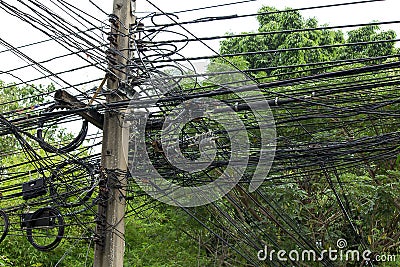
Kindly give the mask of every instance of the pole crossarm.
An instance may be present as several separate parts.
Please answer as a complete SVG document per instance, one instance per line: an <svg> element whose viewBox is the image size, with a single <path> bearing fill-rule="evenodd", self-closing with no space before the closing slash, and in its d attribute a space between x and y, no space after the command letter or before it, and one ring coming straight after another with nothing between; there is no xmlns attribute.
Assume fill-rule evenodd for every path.
<svg viewBox="0 0 400 267"><path fill-rule="evenodd" d="M80 101L74 96L68 93L67 91L63 90L57 90L54 97L56 101L64 105L69 106L72 108L78 108L76 109L88 107L87 106L87 105ZM100 129L103 129L104 119L104 115L95 110L88 110L90 111L81 112L77 112L77 114Z"/></svg>

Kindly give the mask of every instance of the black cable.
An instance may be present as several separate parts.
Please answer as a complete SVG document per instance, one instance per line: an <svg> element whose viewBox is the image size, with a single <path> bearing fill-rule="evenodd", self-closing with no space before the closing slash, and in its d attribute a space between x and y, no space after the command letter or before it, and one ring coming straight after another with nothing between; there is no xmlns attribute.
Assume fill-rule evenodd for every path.
<svg viewBox="0 0 400 267"><path fill-rule="evenodd" d="M156 24L155 27L162 27L179 26L189 24L217 21L235 19L247 17L252 17L262 15L270 15L284 13L288 13L292 12L310 10L335 7L352 5L363 4L368 3L386 1L384 0L364 0L366 1L361 1L347 2L335 4L317 6L301 8L281 10L277 11L255 13L243 15L236 15L238 14L215 17L205 17L197 19L194 19L190 21L179 22L175 22L170 24ZM148 2L150 1L145 0Z"/></svg>

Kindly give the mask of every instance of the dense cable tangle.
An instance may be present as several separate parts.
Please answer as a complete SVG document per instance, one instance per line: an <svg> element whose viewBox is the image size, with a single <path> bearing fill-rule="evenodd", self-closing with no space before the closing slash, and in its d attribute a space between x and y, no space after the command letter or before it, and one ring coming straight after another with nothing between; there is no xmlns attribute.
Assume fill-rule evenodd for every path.
<svg viewBox="0 0 400 267"><path fill-rule="evenodd" d="M85 225L91 224L96 213L97 193L98 177L96 173L99 155L93 154L87 158L87 153L92 146L83 147L71 154L66 154L66 151L52 151L51 155L39 155L33 147L23 138L22 134L43 146L49 146L42 138L38 139L28 132L21 131L2 117L2 127L8 126L15 137L22 148L29 161L22 163L2 166L2 185L1 189L2 209L6 212L9 222L8 236L20 236L27 235L28 239L37 249L45 251L55 248L62 239L75 239L74 234L68 234L70 228L80 227L84 229L88 229ZM94 235L93 228L92 233L88 233L87 238ZM7 157L19 157L18 153ZM54 232L47 232L49 227ZM31 213L30 210L36 210L36 213ZM47 207L52 207L50 212ZM47 224L45 218L49 218ZM57 156L53 152L58 152ZM41 231L41 227L46 228ZM57 146L60 144L52 144Z"/></svg>
<svg viewBox="0 0 400 267"><path fill-rule="evenodd" d="M0 73L2 81L0 88L2 96L0 110L1 115L0 132L2 148L1 155L1 169L0 194L1 208L7 221L8 228L5 237L26 236L29 242L39 250L46 251L54 249L61 242L80 240L93 240L95 234L98 194L101 135L77 114L63 115L53 115L51 111L74 110L65 102L54 101L55 94L61 90L68 90L73 93L75 100L87 105L91 99L94 104L101 105L105 97L104 91L99 92L94 99L93 95L104 76L107 66L107 60L104 52L108 45L106 38L108 25L104 24L100 16L94 16L64 1L51 1L47 3L35 1L1 1L0 8L3 17L11 15L25 22L30 30L35 29L42 40L29 43L25 41L16 45L8 41L6 36L1 36L2 49L0 53L4 62L15 62L12 67L4 66ZM80 128L75 132L70 130L74 128Z"/></svg>
<svg viewBox="0 0 400 267"><path fill-rule="evenodd" d="M365 166L384 161L393 162L398 154L398 121L396 111L398 107L398 55L360 56L356 58L345 58L300 64L288 64L284 62L277 66L238 70L229 61L238 56L244 56L248 58L271 54L275 57L290 53L339 48L346 49L398 43L396 38L330 44L321 46L289 47L282 49L260 51L257 46L254 51L195 56L181 55L190 44L215 39L251 38L258 36L272 36L314 31L399 23L393 22L316 27L317 28L283 30L268 32L235 34L226 36L192 38L192 34L178 28L191 23L176 23L174 13L165 12L164 17L174 22L161 24L155 22L163 16L157 13L154 18L144 17L138 28L140 39L136 41L136 53L140 56L131 63L137 96L131 104L135 107L152 110L147 124L146 137L147 148L152 164L162 176L176 183L186 186L198 186L215 180L229 163L230 153L230 144L225 131L216 124L206 119L192 121L181 130L180 147L186 157L193 160L199 157L198 144L199 138L212 136L216 143L217 155L209 167L199 172L190 174L175 167L167 160L165 153L168 148L161 145L161 128L165 118L173 108L188 100L203 97L220 98L245 119L246 128L251 139L250 157L246 173L238 186L223 201L210 204L207 208L211 216L184 209L219 239L243 257L250 264L259 266L255 253L266 244L279 250L281 242L271 233L275 231L301 248L319 250L315 245L318 239L310 239L305 228L300 226L298 221L288 214L283 204L278 201L280 190L290 185L302 187L305 182L311 186L321 180L326 180L334 193L332 200L339 207L340 215L348 224L354 242L365 249L369 248L366 239L354 223L356 216L347 199L341 176L354 166ZM252 86L253 78L260 82L257 87L262 91L274 114L278 140L275 160L267 180L261 188L252 194L247 193L247 186L260 158L260 139L258 125L250 106L264 103L259 96L243 100L241 96L232 92L251 92L256 87ZM205 73L195 68L196 60L212 59ZM222 17L194 20L192 23L228 19L234 20L236 16ZM124 102L112 104L114 108L123 107ZM324 266L334 266L333 262L323 261ZM155 107L150 104L154 98L158 100ZM366 183L357 179L349 183ZM168 32L171 39L161 38ZM277 261L272 263L277 266L283 263ZM182 39L172 37L173 32ZM160 195L167 194L160 190Z"/></svg>
<svg viewBox="0 0 400 267"><path fill-rule="evenodd" d="M72 47L81 52L85 50L85 46L95 50L99 43L101 36L95 32L83 32L79 35L73 33L77 30L82 31L74 25L74 23L68 22L50 9L36 1L30 1L27 3L20 3L34 14L27 13L22 11L16 12L17 8L2 1L2 3L4 10L31 24L34 27L51 37L58 37L63 34L61 39L64 44L68 44L68 47ZM82 20L83 16L81 15L78 17L71 17L76 21L83 25L87 29L94 26L92 22L85 20L86 24L83 24ZM69 7L61 8L61 10L69 15L73 11L70 6ZM97 50L92 53L93 57L97 53L100 58L104 56L101 50ZM31 19L29 22L27 18ZM59 9L60 6L56 5ZM92 36L93 34L96 38ZM58 40L57 42L61 44Z"/></svg>
<svg viewBox="0 0 400 267"><path fill-rule="evenodd" d="M1 90L8 92L18 87L30 88L30 92L17 99L9 99L0 105L0 140L6 144L1 152L0 215L8 221L7 236L28 236L28 240L39 250L52 250L61 240L90 239L96 242L102 237L94 233L94 221L99 222L97 204L108 201L108 196L97 189L108 178L120 170L104 170L100 165L101 134L92 133L94 127L81 117L82 113L112 111L122 114L128 106L149 111L149 116L144 138L148 155L154 168L166 179L182 186L199 186L216 180L230 163L232 144L227 132L220 124L208 118L206 110L197 114L202 119L193 119L182 128L178 145L186 159L195 160L201 156L199 145L202 139L210 138L215 144L216 154L211 164L200 171L190 173L174 166L166 156L169 147L163 145L161 138L163 124L179 105L207 97L222 101L242 119L249 139L248 162L236 162L246 169L238 185L221 200L200 208L180 208L211 233L204 247L208 253L219 255L223 249L214 245L218 241L238 256L234 260L256 266L264 264L257 259L257 252L266 245L278 250L288 244L304 249L322 250L315 244L327 234L322 231L311 237L307 224L289 210L289 206L299 208L315 202L312 188L321 186L322 192L334 192L326 198L339 212L330 217L346 222L354 246L369 249L367 238L355 222L363 217L354 210L348 191L351 186L372 184L371 179L346 179L348 172L356 167L374 175L374 166L383 163L394 166L399 152L399 71L398 52L377 54L360 54L299 62L288 61L297 56L334 50L343 51L362 51L375 47L390 47L400 40L387 35L373 40L343 40L322 44L295 45L265 50L255 45L251 51L216 51L208 41L257 40L262 37L270 38L368 26L395 25L399 21L392 21L271 30L227 35L200 36L191 27L200 24L210 27L226 20L235 23L246 17L255 17L260 14L222 14L218 17L206 17L204 11L248 5L255 1L238 1L177 11L162 11L154 1L148 1L154 10L139 18L136 25L121 25L130 31L130 57L125 59L121 52L110 47L119 33L106 36L109 29L104 20L61 0L51 0L44 3L29 1L0 1L0 9L20 19L44 34L44 41L14 45L4 36L0 36L4 50L0 50L0 56L15 55L22 60L20 65L8 68L0 73L8 83L1 84ZM276 149L274 162L263 184L256 192L248 193L248 186L260 160L263 148L260 125L257 121L265 104L264 99L270 105L276 129ZM127 216L141 217L142 213L159 205L147 196L128 173L127 202ZM261 13L265 17L302 11L366 5L382 0L351 2ZM129 96L129 100L106 104L104 100L110 93L100 85L105 75L119 80L120 88L110 94ZM53 57L36 57L29 48L56 45L64 49ZM81 104L69 105L53 96L59 90L68 89ZM293 203L282 203L286 192L298 187L309 195L291 195ZM59 69L57 63L74 58L81 64ZM52 227L51 241L40 234L41 227ZM236 62L239 57L258 64L244 67ZM193 47L199 44L207 49L204 55L194 53ZM156 188L157 184L144 171L143 179ZM81 73L102 70L99 75L87 78ZM18 158L26 154L26 161L16 164L9 160ZM30 183L38 184L34 192L22 188ZM198 19L187 21L178 17L186 14ZM270 266L285 266L284 262L273 260ZM38 75L26 78L23 72L34 71ZM322 260L323 266L336 266L334 262ZM133 145L130 151L131 160L138 149ZM36 87L29 84L42 83L54 86ZM78 130L68 135L68 128L72 126ZM128 61L126 65L118 61L116 56ZM105 225L106 232L113 229L114 225ZM83 236L69 230L79 228ZM251 94L257 87L262 95ZM263 127L272 127L272 122L266 122ZM291 261L292 266L301 266L297 261ZM109 16L113 22L119 20L114 16ZM115 74L123 71L124 77ZM160 190L159 195L169 194ZM92 2L95 9L101 9Z"/></svg>
<svg viewBox="0 0 400 267"><path fill-rule="evenodd" d="M45 6L35 1L29 1L30 5L22 3L27 9L25 13L23 8L18 8L3 1L0 3L2 9L28 23L36 29L52 39L57 47L62 48L69 52L50 58L41 61L37 61L27 55L18 48L5 41L1 41L8 49L2 52L10 51L15 54L28 64L3 72L12 74L18 72L25 71L30 68L36 69L41 75L28 80L23 79L23 83L41 82L49 78L54 84L58 85L62 88L73 90L84 93L80 87L86 83L93 84L92 80L88 81L87 79L73 85L62 77L66 75L78 75L74 73L79 73L83 74L93 67L99 68L101 70L106 70L106 62L104 52L106 45L103 35L105 26L99 24L98 20L90 15L83 13L76 13L77 8L71 9L70 5L61 9L62 13L69 12L79 14L79 18L72 17L82 28L78 28L74 22L68 22L62 17ZM81 64L77 64L69 69L62 68L62 71L55 72L45 67L51 63L53 68L57 68L63 62L77 56L82 60ZM37 44L43 42L35 42L35 49ZM56 7L61 8L57 4ZM85 20L81 21L83 17ZM46 43L47 46L51 45ZM91 97L87 95L87 98Z"/></svg>

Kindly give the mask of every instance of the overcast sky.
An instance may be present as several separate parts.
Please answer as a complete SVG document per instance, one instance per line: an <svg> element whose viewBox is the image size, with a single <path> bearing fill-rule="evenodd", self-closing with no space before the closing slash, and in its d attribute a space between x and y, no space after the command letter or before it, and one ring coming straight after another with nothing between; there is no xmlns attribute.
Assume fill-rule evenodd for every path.
<svg viewBox="0 0 400 267"><path fill-rule="evenodd" d="M302 12L305 17L317 17L321 24L340 25L349 24L366 23L374 20L383 21L399 20L400 0L387 0L378 2L340 7L311 10ZM227 15L256 13L259 8L264 5L274 6L278 8L291 7L296 8L355 1L357 0L322 0L318 1L312 0L259 0L248 3L179 14L179 21L189 21L197 18ZM14 45L19 46L48 38L20 20L12 17L0 9L0 37ZM258 26L255 16L247 18L208 23L193 24L185 26L191 32L199 37L205 36L222 35L228 32L256 31ZM171 12L233 2L235 0L189 0L185 1L179 0L149 0L165 12ZM23 49L23 51L36 60L44 60L65 53L61 47L45 44ZM87 0L66 0L66 1L107 22L107 17L103 14ZM25 63L9 53L0 53L0 70L4 71L19 66ZM193 56L213 53L203 45L191 46L184 52L185 56ZM63 60L48 66L55 71L60 71L67 68L71 68L78 63L74 60ZM152 12L156 10L145 0L137 0L138 17L146 15L142 12ZM112 10L112 0L92 0L109 14ZM82 72L78 74L82 80L91 78L102 73ZM400 24L394 24L385 27L395 29L400 34ZM19 71L16 75L25 77L33 72ZM218 41L208 43L213 49L218 50ZM0 80L13 80L10 76L0 74ZM17 5L18 0L6 0L9 4ZM50 5L51 0L42 0L43 5ZM0 45L0 51L4 49Z"/></svg>
<svg viewBox="0 0 400 267"><path fill-rule="evenodd" d="M316 17L320 24L343 25L372 22L373 20L384 21L400 20L400 0L387 0L380 2L341 7L311 10L302 12L305 17ZM195 12L179 13L179 21L189 21L197 18L227 15L256 13L259 8L264 5L274 6L281 9L285 7L297 8L355 1L356 0L259 0L253 2L225 7L209 9ZM19 46L46 39L46 36L20 20L11 16L0 9L0 37L15 46ZM185 26L194 34L199 37L218 35L222 35L228 32L256 31L258 27L255 17L208 23L193 24ZM171 12L233 2L236 0L167 0L150 0L164 12ZM50 42L21 49L25 53L36 61L46 60L69 52L57 44ZM8 82L19 82L9 75L2 72L27 64L10 52L2 53L5 48L0 45L0 80ZM104 72L93 68L60 75L60 76L72 84L104 77ZM78 66L84 62L75 56L52 61L44 64L48 68L54 72L58 72ZM87 0L64 0L75 6L108 23L106 15L101 12ZM43 76L38 71L30 68L26 68L12 73L26 81ZM213 53L203 45L193 45L184 52L185 56L195 56ZM146 0L137 0L137 9L139 18L147 13L156 11ZM112 13L112 0L92 0L107 13ZM385 27L395 29L400 37L400 23ZM86 90L98 86L98 82L84 86L79 89ZM218 41L208 43L213 49L218 50ZM53 81L46 79L33 82L35 83L48 84ZM18 0L4 0L13 5L18 5ZM50 5L53 0L41 0L44 5ZM59 88L66 85L61 82L55 86ZM202 65L207 64L203 61Z"/></svg>

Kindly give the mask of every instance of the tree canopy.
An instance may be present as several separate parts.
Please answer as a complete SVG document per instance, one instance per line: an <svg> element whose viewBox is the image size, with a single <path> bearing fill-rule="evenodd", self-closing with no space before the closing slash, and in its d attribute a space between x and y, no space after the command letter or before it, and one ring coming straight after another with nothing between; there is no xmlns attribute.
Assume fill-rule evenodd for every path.
<svg viewBox="0 0 400 267"><path fill-rule="evenodd" d="M243 54L242 58L245 63L241 63L251 70L258 70L252 73L256 76L274 76L286 73L296 73L284 77L303 76L307 74L312 74L325 72L330 69L314 67L319 63L322 67L324 62L331 62L340 60L361 59L376 57L380 58L397 54L397 48L392 40L396 39L396 33L392 30L382 31L378 25L370 25L353 29L346 34L340 29L334 29L326 25L319 25L316 18L304 18L300 12L287 8L283 12L273 7L264 6L260 9L258 17L259 27L258 32L245 32L246 37L232 37L221 42L220 54Z"/></svg>

